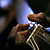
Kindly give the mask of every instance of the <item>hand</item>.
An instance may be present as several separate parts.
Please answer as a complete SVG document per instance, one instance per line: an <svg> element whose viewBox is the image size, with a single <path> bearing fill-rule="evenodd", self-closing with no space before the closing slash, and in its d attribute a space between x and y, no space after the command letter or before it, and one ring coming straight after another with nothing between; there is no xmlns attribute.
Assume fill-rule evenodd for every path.
<svg viewBox="0 0 50 50"><path fill-rule="evenodd" d="M35 14L30 14L27 16L29 20L40 23L42 25L45 27L48 27L49 22L48 21L47 17L42 11L41 13Z"/></svg>
<svg viewBox="0 0 50 50"><path fill-rule="evenodd" d="M27 28L29 27L29 24L23 24L25 25L21 24L16 25L18 26L13 27L13 28L9 35L7 39L8 39L8 42L6 43L6 47L8 47L16 45L20 43L22 43L26 42L25 36L27 36L28 32Z"/></svg>

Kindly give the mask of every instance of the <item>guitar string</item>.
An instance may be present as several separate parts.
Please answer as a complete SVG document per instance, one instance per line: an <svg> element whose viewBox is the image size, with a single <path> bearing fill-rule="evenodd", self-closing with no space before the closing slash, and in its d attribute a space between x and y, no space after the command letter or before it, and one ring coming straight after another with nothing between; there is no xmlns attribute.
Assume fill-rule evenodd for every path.
<svg viewBox="0 0 50 50"><path fill-rule="evenodd" d="M38 37L42 38L44 40L48 43L48 41L43 38L42 37L38 35ZM39 50L39 49L35 41L33 40L35 44L38 49ZM38 31L42 36L43 34L42 33ZM42 29L41 30L46 34ZM48 39L46 36L44 37ZM34 39L34 38L33 37L33 39Z"/></svg>
<svg viewBox="0 0 50 50"><path fill-rule="evenodd" d="M48 39L48 38L44 36L41 32L37 30L39 33L47 39Z"/></svg>
<svg viewBox="0 0 50 50"><path fill-rule="evenodd" d="M42 32L43 31L43 34L41 33L41 35L45 36L45 38L47 38L50 41L49 39L50 37L43 30L42 28L40 28ZM45 34L45 35L44 35ZM45 35L46 35L46 36Z"/></svg>
<svg viewBox="0 0 50 50"><path fill-rule="evenodd" d="M34 49L35 50L36 50L34 45L31 40L30 38L30 41Z"/></svg>
<svg viewBox="0 0 50 50"><path fill-rule="evenodd" d="M33 37L32 38L38 50L40 50L38 46ZM32 44L34 48L35 48L32 42L30 41ZM30 40L30 39L29 38L29 40Z"/></svg>
<svg viewBox="0 0 50 50"><path fill-rule="evenodd" d="M38 50L40 50L33 37L32 38ZM50 44L48 41L41 37L42 36L37 35L39 37L45 41ZM41 35L44 35L42 33L38 31ZM46 37L45 37L45 38L49 39ZM41 30L42 30L42 29L41 28ZM44 31L43 30L43 32L44 32Z"/></svg>
<svg viewBox="0 0 50 50"><path fill-rule="evenodd" d="M49 42L42 37L38 35L38 36L44 40L48 43L50 44ZM37 30L41 35L42 33Z"/></svg>
<svg viewBox="0 0 50 50"><path fill-rule="evenodd" d="M32 47L33 48L29 42L25 42Z"/></svg>
<svg viewBox="0 0 50 50"><path fill-rule="evenodd" d="M41 33L40 34L43 35L46 39L50 41L49 38L48 38L49 36L44 32L40 26L39 30L41 29L41 31L43 31L43 34ZM47 37L45 35L47 35ZM39 31L40 32L40 31ZM45 34L45 35L44 34Z"/></svg>
<svg viewBox="0 0 50 50"><path fill-rule="evenodd" d="M45 41L49 44L50 44L49 42L42 37L38 35L37 36Z"/></svg>
<svg viewBox="0 0 50 50"><path fill-rule="evenodd" d="M33 35L32 38L38 50L40 50L35 40L34 39Z"/></svg>
<svg viewBox="0 0 50 50"><path fill-rule="evenodd" d="M37 30L40 34L44 36L48 41L50 39L48 38L43 34L39 31ZM43 32L46 34L44 31ZM42 29L41 28L41 30L42 30Z"/></svg>
<svg viewBox="0 0 50 50"><path fill-rule="evenodd" d="M29 44L32 48L34 47L35 50L36 50L34 44L32 43L31 38L29 39L29 41L27 41L26 43ZM39 50L38 46L35 41L34 38L32 37L33 40L38 50ZM29 41L31 42L32 46L30 45ZM32 47L33 46L33 47Z"/></svg>
<svg viewBox="0 0 50 50"><path fill-rule="evenodd" d="M33 37L32 35L32 40L33 40L38 50L40 50L38 46ZM30 42L33 44L31 41Z"/></svg>
<svg viewBox="0 0 50 50"><path fill-rule="evenodd" d="M45 32L41 29L48 38L50 38ZM49 41L50 41L50 40L49 39Z"/></svg>
<svg viewBox="0 0 50 50"><path fill-rule="evenodd" d="M31 46L33 50L36 50L34 46L32 47L30 43L27 41L26 43ZM34 48L33 49L33 47L34 47Z"/></svg>
<svg viewBox="0 0 50 50"><path fill-rule="evenodd" d="M38 46L33 37L32 35L32 38L38 50L40 50Z"/></svg>
<svg viewBox="0 0 50 50"><path fill-rule="evenodd" d="M43 34L38 31L42 36ZM44 33L47 34L41 29ZM34 44L31 41L32 45ZM42 38L44 40L46 41L44 38ZM40 36L38 35L38 37ZM37 47L37 48L39 48ZM41 37L40 38L41 38ZM36 44L36 43L35 44ZM37 46L37 45L36 45Z"/></svg>

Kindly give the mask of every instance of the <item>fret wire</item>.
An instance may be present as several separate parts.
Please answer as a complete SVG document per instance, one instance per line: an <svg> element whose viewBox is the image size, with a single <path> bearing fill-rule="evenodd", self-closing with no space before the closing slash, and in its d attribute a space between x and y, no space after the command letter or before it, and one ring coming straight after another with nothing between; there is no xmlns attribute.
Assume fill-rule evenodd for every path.
<svg viewBox="0 0 50 50"><path fill-rule="evenodd" d="M43 35L40 31L36 30L42 35Z"/></svg>
<svg viewBox="0 0 50 50"><path fill-rule="evenodd" d="M46 39L50 41L44 34L43 35Z"/></svg>
<svg viewBox="0 0 50 50"><path fill-rule="evenodd" d="M40 34L44 36L46 39L50 41L50 40L39 31L37 30ZM49 37L43 30L42 29L43 28L38 28L42 30L41 31L43 31L44 33L45 34Z"/></svg>
<svg viewBox="0 0 50 50"><path fill-rule="evenodd" d="M37 30L38 26L37 26L31 34L27 40L28 42L29 40L35 32Z"/></svg>
<svg viewBox="0 0 50 50"><path fill-rule="evenodd" d="M38 31L34 37L35 38L38 33ZM39 28L39 32L40 30L42 28ZM36 30L37 30L37 29L36 28ZM33 30L32 29L32 31L33 31Z"/></svg>
<svg viewBox="0 0 50 50"><path fill-rule="evenodd" d="M38 35L37 36L45 41L50 44L49 42L42 37Z"/></svg>
<svg viewBox="0 0 50 50"><path fill-rule="evenodd" d="M37 30L38 25L34 31ZM29 40L32 35L31 35L27 41ZM32 34L34 34L34 32ZM36 44L36 43L35 44ZM36 45L37 46L37 45ZM38 48L38 47L37 47Z"/></svg>
<svg viewBox="0 0 50 50"><path fill-rule="evenodd" d="M40 34L44 36L46 39L50 41L49 39L40 32L37 30ZM38 28L42 30L41 31L43 31L44 33L45 34L49 37L43 30L42 29L43 28Z"/></svg>
<svg viewBox="0 0 50 50"><path fill-rule="evenodd" d="M32 38L38 50L40 50L36 42L33 37L32 35Z"/></svg>
<svg viewBox="0 0 50 50"><path fill-rule="evenodd" d="M35 38L38 33L37 32L34 36L34 38Z"/></svg>
<svg viewBox="0 0 50 50"><path fill-rule="evenodd" d="M35 50L36 50L34 45L31 40L30 38L30 41L34 49Z"/></svg>
<svg viewBox="0 0 50 50"><path fill-rule="evenodd" d="M40 34L43 35L41 32L39 32L37 29L38 28L38 26L36 27L36 29L32 32L31 36L29 36L29 38L27 39L27 43L30 40L30 41L33 47L35 46L33 45L32 41L30 39L32 36L34 34L35 30L38 31ZM43 31L45 33L46 36L43 37L47 38L47 40L38 35L36 35L45 41L50 44L50 43L47 41L48 39L47 37L50 37L40 28L39 29L41 29L41 31ZM48 36L46 37L46 36ZM35 43L36 44L36 43ZM35 50L36 50L36 49Z"/></svg>
<svg viewBox="0 0 50 50"><path fill-rule="evenodd" d="M43 31L46 36L49 37L43 30L41 27L41 31ZM48 39L48 38L47 37L47 39Z"/></svg>
<svg viewBox="0 0 50 50"><path fill-rule="evenodd" d="M47 40L50 40L45 36L39 31L37 30L40 34L44 36Z"/></svg>
<svg viewBox="0 0 50 50"><path fill-rule="evenodd" d="M44 35L45 33L47 37L49 37L45 32L41 29L44 33Z"/></svg>
<svg viewBox="0 0 50 50"><path fill-rule="evenodd" d="M43 35L42 32L41 35L43 35L48 40L50 41L49 38L48 38L49 36L42 30L42 28L38 28L41 29L41 31L43 31L46 36ZM47 36L47 37L46 37Z"/></svg>

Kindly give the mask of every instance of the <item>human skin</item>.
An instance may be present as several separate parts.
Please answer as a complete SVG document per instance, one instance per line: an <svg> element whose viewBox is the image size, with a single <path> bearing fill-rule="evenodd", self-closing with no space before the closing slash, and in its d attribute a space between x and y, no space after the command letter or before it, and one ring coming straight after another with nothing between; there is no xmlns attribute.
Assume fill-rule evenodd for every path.
<svg viewBox="0 0 50 50"><path fill-rule="evenodd" d="M5 47L10 49L10 46L15 45L16 47L16 45L21 43L25 43L26 41L25 37L27 36L28 32L28 30L27 30L29 26L29 23L25 24L19 24L14 27L13 28L10 33L7 39L8 42L6 43Z"/></svg>
<svg viewBox="0 0 50 50"><path fill-rule="evenodd" d="M30 14L26 17L31 21L38 22L39 23L45 27L50 27L50 18L46 16L46 14L42 12L41 12L37 14Z"/></svg>
<svg viewBox="0 0 50 50"><path fill-rule="evenodd" d="M9 47L10 43L11 45L14 44L16 46L18 44L27 42L26 41L25 36L27 36L28 32L28 30L27 30L29 26L29 23L25 24L19 24L14 27L13 28L10 33L7 39L9 41L6 43L6 47ZM49 27L50 25L50 18L46 16L42 11L41 13L35 14L30 14L26 17L31 21L38 22L39 23L45 27ZM12 44L11 44L11 43L12 43Z"/></svg>

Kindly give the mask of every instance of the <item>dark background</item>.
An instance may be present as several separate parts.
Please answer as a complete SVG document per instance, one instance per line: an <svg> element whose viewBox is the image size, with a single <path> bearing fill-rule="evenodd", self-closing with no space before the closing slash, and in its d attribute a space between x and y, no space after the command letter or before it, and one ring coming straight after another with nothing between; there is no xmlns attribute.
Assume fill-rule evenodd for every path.
<svg viewBox="0 0 50 50"><path fill-rule="evenodd" d="M33 11L34 9L34 13L37 13L42 12L47 13L45 14L49 16L50 11L49 13L50 9L50 0L27 0L27 1L31 7L32 9Z"/></svg>

